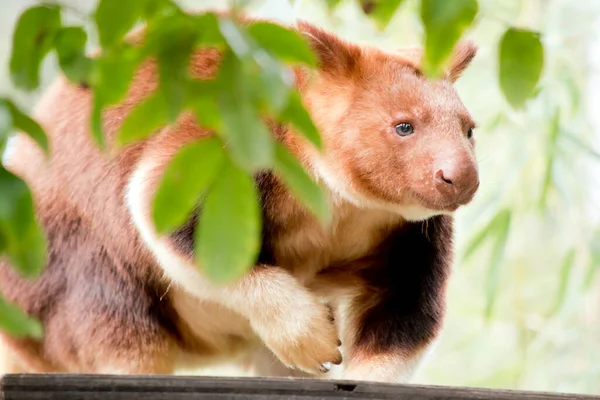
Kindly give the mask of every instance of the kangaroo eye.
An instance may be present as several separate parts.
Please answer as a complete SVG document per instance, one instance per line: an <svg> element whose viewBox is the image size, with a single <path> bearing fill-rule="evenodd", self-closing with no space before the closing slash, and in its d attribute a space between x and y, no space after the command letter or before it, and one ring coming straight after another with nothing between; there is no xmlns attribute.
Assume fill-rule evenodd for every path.
<svg viewBox="0 0 600 400"><path fill-rule="evenodd" d="M408 123L401 123L397 125L396 125L395 129L396 133L400 136L406 136L410 135L414 133L414 129L412 125Z"/></svg>
<svg viewBox="0 0 600 400"><path fill-rule="evenodd" d="M473 129L471 128L469 128L467 133L467 137L470 138L473 136Z"/></svg>

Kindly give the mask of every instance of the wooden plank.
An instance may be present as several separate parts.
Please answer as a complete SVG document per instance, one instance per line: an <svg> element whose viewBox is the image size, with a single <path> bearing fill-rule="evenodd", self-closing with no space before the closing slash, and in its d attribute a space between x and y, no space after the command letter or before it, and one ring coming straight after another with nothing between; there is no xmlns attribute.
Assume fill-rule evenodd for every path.
<svg viewBox="0 0 600 400"><path fill-rule="evenodd" d="M245 399L256 400L260 399L271 400L286 399L303 400L378 399L417 400L464 400L469 399L488 400L600 400L600 396L485 389L477 388L411 385L394 385L360 382L303 379L229 378L166 376L128 376L40 374L36 375L17 374L3 376L0 382L0 400L140 400Z"/></svg>

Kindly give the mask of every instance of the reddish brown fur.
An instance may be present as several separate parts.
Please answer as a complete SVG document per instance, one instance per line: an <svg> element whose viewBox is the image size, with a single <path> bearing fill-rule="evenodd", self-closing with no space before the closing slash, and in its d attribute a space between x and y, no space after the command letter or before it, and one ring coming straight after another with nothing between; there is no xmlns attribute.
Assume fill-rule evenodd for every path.
<svg viewBox="0 0 600 400"><path fill-rule="evenodd" d="M429 81L418 71L420 50L413 49L390 54L372 47L356 46L302 21L297 28L306 35L319 57L319 70L295 69L296 77L304 102L323 134L326 150L322 155L288 128L271 122L272 133L302 160L312 174L329 185L334 214L331 228L321 226L291 195L274 174L266 172L257 176L265 223L259 266L234 286L218 287L205 283L191 263L196 217L169 238L160 238L150 247L151 232L143 235L126 201L141 200L143 220L149 220L147 207L166 164L183 145L212 133L199 127L192 116L185 113L174 126L164 128L153 137L122 150L111 147L105 155L96 148L88 131L91 102L90 91L60 80L48 92L34 115L49 134L52 155L48 163L32 141L20 135L15 150L6 165L32 186L38 213L51 241L48 267L38 280L28 283L16 275L5 261L0 261L0 285L3 295L43 321L46 335L41 342L5 338L21 368L31 371L170 373L177 367L192 367L251 351L264 361L265 345L287 366L315 374L325 363L339 363L338 334L343 342L345 377L389 381L406 379L414 362L437 335L444 316L444 290L452 257L452 218L446 214L469 202L478 183L472 141L464 133L474 124L451 85L467 67L477 49L469 43L459 45L444 80ZM140 68L125 100L105 113L104 126L109 144L127 113L156 87L156 66L150 61ZM210 78L217 71L220 55L216 50L201 50L194 55L190 69L197 78ZM452 199L440 190L435 173L441 168L452 172L469 196ZM419 134L405 140L394 133L394 125L400 122L411 122ZM146 164L147 170L137 197L129 197L134 175ZM258 365L258 373L293 373L283 366ZM204 288L189 288L182 274L202 282ZM160 251L167 251L174 260L173 266L160 263ZM329 318L329 305L335 310L335 326Z"/></svg>

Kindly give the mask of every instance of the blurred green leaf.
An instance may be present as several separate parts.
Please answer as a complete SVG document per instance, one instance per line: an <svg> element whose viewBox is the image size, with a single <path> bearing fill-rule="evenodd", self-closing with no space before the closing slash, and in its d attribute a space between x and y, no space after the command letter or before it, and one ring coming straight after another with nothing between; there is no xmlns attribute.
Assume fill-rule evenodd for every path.
<svg viewBox="0 0 600 400"><path fill-rule="evenodd" d="M219 29L222 35L225 39L227 43L236 55L241 59L247 59L252 56L253 49L252 44L249 40L250 39L246 31L242 27L237 25L234 21L229 18L220 18L218 22Z"/></svg>
<svg viewBox="0 0 600 400"><path fill-rule="evenodd" d="M597 272L600 268L600 229L596 229L593 234L590 240L589 246L590 258L590 264L586 273L584 279L583 285L585 290L589 289Z"/></svg>
<svg viewBox="0 0 600 400"><path fill-rule="evenodd" d="M42 338L43 334L43 329L41 323L37 320L26 315L19 307L7 302L4 298L0 297L0 330L5 332L14 337L30 337L36 339Z"/></svg>
<svg viewBox="0 0 600 400"><path fill-rule="evenodd" d="M560 129L560 110L557 109L551 122L550 130L548 140L548 147L545 153L546 159L546 165L544 178L542 188L539 205L540 210L543 210L546 206L548 193L553 184L552 177L553 169L557 151L557 146Z"/></svg>
<svg viewBox="0 0 600 400"><path fill-rule="evenodd" d="M275 171L289 188L292 193L324 224L328 224L331 219L331 211L328 200L323 190L312 178L308 176L302 166L294 156L281 144L276 144L275 151Z"/></svg>
<svg viewBox="0 0 600 400"><path fill-rule="evenodd" d="M486 281L486 305L485 314L487 320L492 316L493 309L497 296L500 283L501 267L504 257L510 227L511 217L511 211L507 209L500 211L492 226L496 240L493 247Z"/></svg>
<svg viewBox="0 0 600 400"><path fill-rule="evenodd" d="M198 29L195 25L195 20L184 14L176 14L156 21L155 26L150 26L144 52L152 51L157 57L159 76L159 90L164 100L169 121L173 122L179 115L186 101L186 87L189 81L188 71L190 56L198 38Z"/></svg>
<svg viewBox="0 0 600 400"><path fill-rule="evenodd" d="M577 81L573 75L565 68L564 79L564 83L566 86L570 96L572 104L571 112L576 113L580 110L581 104L581 98L582 98L581 94L582 90L581 90Z"/></svg>
<svg viewBox="0 0 600 400"><path fill-rule="evenodd" d="M190 81L187 87L188 93L186 97L187 103L187 107L193 111L199 125L206 128L219 132L222 126L222 122L218 104L218 99L221 89L218 81L212 80L206 81Z"/></svg>
<svg viewBox="0 0 600 400"><path fill-rule="evenodd" d="M494 118L489 120L488 124L484 127L484 131L487 132L491 132L498 128L502 124L506 122L506 117L504 113L505 112L498 112Z"/></svg>
<svg viewBox="0 0 600 400"><path fill-rule="evenodd" d="M336 7L338 6L341 1L342 0L325 0L330 11L331 11Z"/></svg>
<svg viewBox="0 0 600 400"><path fill-rule="evenodd" d="M471 25L478 11L478 5L477 0L421 0L421 19L425 29L425 51L423 67L426 74L432 77L439 76L445 64L450 58L455 45L469 26Z"/></svg>
<svg viewBox="0 0 600 400"><path fill-rule="evenodd" d="M93 77L94 89L94 96L91 120L91 128L93 136L97 144L101 147L104 145L102 111L105 107L115 104L124 99L137 69L143 59L141 49L125 45L105 52L96 60Z"/></svg>
<svg viewBox="0 0 600 400"><path fill-rule="evenodd" d="M572 143L576 145L579 149L585 152L590 156L600 161L600 153L595 150L591 144L585 143L579 138L570 132L565 132L560 135L567 139Z"/></svg>
<svg viewBox="0 0 600 400"><path fill-rule="evenodd" d="M123 146L128 145L136 141L146 138L166 124L168 119L166 99L158 93L154 92L133 109L129 115L127 115L117 135L117 141L118 145Z"/></svg>
<svg viewBox="0 0 600 400"><path fill-rule="evenodd" d="M12 113L9 106L7 101L3 99L0 99L0 141L4 144L11 133L13 129L13 120ZM0 158L2 154L2 151L0 151Z"/></svg>
<svg viewBox="0 0 600 400"><path fill-rule="evenodd" d="M593 263L600 265L600 229L597 229L592 236L590 243L590 252Z"/></svg>
<svg viewBox="0 0 600 400"><path fill-rule="evenodd" d="M152 22L152 20L156 18L160 18L174 13L181 13L182 11L173 1L169 0L143 0L144 5L143 12L144 17Z"/></svg>
<svg viewBox="0 0 600 400"><path fill-rule="evenodd" d="M219 26L218 18L215 13L207 12L200 15L192 16L194 19L194 25L199 33L198 39L196 43L197 46L219 46L224 44L225 40L221 34Z"/></svg>
<svg viewBox="0 0 600 400"><path fill-rule="evenodd" d="M266 110L276 114L282 111L287 104L293 84L293 76L290 70L274 59L259 46L251 35L243 28L230 19L225 18L219 21L219 26L223 36L239 60L239 73L240 84L244 85L243 89L248 100L255 104L255 109Z"/></svg>
<svg viewBox="0 0 600 400"><path fill-rule="evenodd" d="M87 35L84 29L80 27L66 27L59 30L56 36L55 45L61 69L67 78L71 81L76 83L89 82L92 66L92 60L86 57L85 52L85 47L87 39Z"/></svg>
<svg viewBox="0 0 600 400"><path fill-rule="evenodd" d="M220 132L227 142L228 149L235 163L249 171L267 167L272 163L274 147L273 140L270 132L254 110L250 101L247 87L240 72L241 66L239 60L229 52L222 61L219 82L225 86L219 97L219 103L223 124L223 128Z"/></svg>
<svg viewBox="0 0 600 400"><path fill-rule="evenodd" d="M171 231L182 225L198 203L202 195L213 183L225 162L225 153L222 142L216 137L210 137L194 142L183 147L169 164L163 176L153 203L152 213L157 232L162 233Z"/></svg>
<svg viewBox="0 0 600 400"><path fill-rule="evenodd" d="M3 239L0 245L0 254L5 254L10 261L24 276L31 277L36 276L44 268L46 260L46 237L36 220L32 197L29 189L25 182L6 170L0 165L0 211L0 235Z"/></svg>
<svg viewBox="0 0 600 400"><path fill-rule="evenodd" d="M312 143L319 149L322 149L322 140L319 132L307 110L305 108L297 91L292 91L286 107L277 118L282 122L291 124Z"/></svg>
<svg viewBox="0 0 600 400"><path fill-rule="evenodd" d="M135 25L146 9L145 6L146 0L100 0L98 4L94 15L100 43L102 47L111 47L121 40Z"/></svg>
<svg viewBox="0 0 600 400"><path fill-rule="evenodd" d="M8 130L16 129L28 134L47 154L49 150L47 137L41 126L24 113L12 102L6 99L0 99L0 109L6 110L10 113L12 125ZM1 131L0 136L2 136Z"/></svg>
<svg viewBox="0 0 600 400"><path fill-rule="evenodd" d="M104 148L103 120L102 112L105 105L104 101L100 95L96 92L94 95L92 109L90 119L90 127L92 134L92 136L97 145L102 149Z"/></svg>
<svg viewBox="0 0 600 400"><path fill-rule="evenodd" d="M485 239L495 237L497 232L498 227L502 225L503 221L505 218L506 210L502 209L497 213L494 216L484 227L475 234L469 242L463 254L463 260L466 261L480 248Z"/></svg>
<svg viewBox="0 0 600 400"><path fill-rule="evenodd" d="M538 33L527 30L515 28L511 28L506 30L501 39L499 49L499 75L500 87L506 98L513 108L518 109L522 108L526 102L533 94L542 72L544 61L544 50Z"/></svg>
<svg viewBox="0 0 600 400"><path fill-rule="evenodd" d="M206 197L199 220L196 259L208 278L217 282L228 282L240 277L249 271L255 263L261 243L261 227L262 223L258 195L254 180L243 170L228 161Z"/></svg>
<svg viewBox="0 0 600 400"><path fill-rule="evenodd" d="M484 241L484 240L488 238L489 230L489 225L487 225L476 234L469 242L464 252L463 256L463 260L466 261L480 248Z"/></svg>
<svg viewBox="0 0 600 400"><path fill-rule="evenodd" d="M306 64L312 66L316 66L316 59L311 49L305 39L296 32L278 25L266 22L256 22L248 27L248 32L256 41L261 46L274 56L287 62Z"/></svg>
<svg viewBox="0 0 600 400"><path fill-rule="evenodd" d="M553 309L552 314L555 314L560 308L564 302L571 273L573 266L576 253L575 254L575 249L571 249L565 256L562 261L560 269L559 284L555 298L555 303Z"/></svg>
<svg viewBox="0 0 600 400"><path fill-rule="evenodd" d="M140 49L129 45L125 45L103 52L97 59L94 80L95 91L100 94L104 104L108 105L117 103L123 99L126 95L136 71L143 59L143 55Z"/></svg>
<svg viewBox="0 0 600 400"><path fill-rule="evenodd" d="M12 41L12 50L10 58L10 69L12 82L18 88L28 91L38 88L40 82L39 72L42 61L52 48L54 37L61 25L61 11L59 6L45 4L29 8L21 14L16 24Z"/></svg>
<svg viewBox="0 0 600 400"><path fill-rule="evenodd" d="M236 101L233 96L222 95L221 105L221 115L223 119L223 128L222 132L223 136L227 141L227 146L232 157L238 165L249 171L255 170L267 167L272 163L273 155L273 140L270 132L265 125L258 117L247 102ZM248 132L253 132L253 134L248 134Z"/></svg>
<svg viewBox="0 0 600 400"><path fill-rule="evenodd" d="M286 78L286 71L280 70L277 65L272 64L270 68L266 68L262 69L256 79L250 79L251 91L251 97L257 106L257 110L265 110L269 112L277 114L284 110L290 98L292 91L291 81Z"/></svg>
<svg viewBox="0 0 600 400"><path fill-rule="evenodd" d="M363 12L368 15L375 21L379 29L383 29L387 27L403 0L360 0L360 2Z"/></svg>

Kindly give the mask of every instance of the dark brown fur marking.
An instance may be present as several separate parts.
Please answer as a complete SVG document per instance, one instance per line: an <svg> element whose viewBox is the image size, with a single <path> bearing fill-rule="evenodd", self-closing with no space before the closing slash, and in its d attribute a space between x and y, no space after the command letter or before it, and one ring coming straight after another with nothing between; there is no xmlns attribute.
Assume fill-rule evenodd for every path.
<svg viewBox="0 0 600 400"><path fill-rule="evenodd" d="M447 216L438 216L426 222L406 225L389 236L382 245L379 253L368 268L361 270L359 274L367 284L368 292L356 299L353 308L360 312L357 346L374 353L387 352L397 348L415 350L427 345L436 335L442 323L445 309L445 289L452 257L452 245L451 241L453 226L452 218ZM372 304L370 308L364 310L365 304Z"/></svg>

